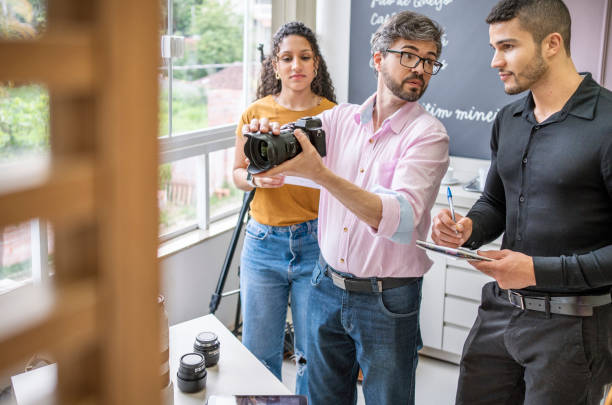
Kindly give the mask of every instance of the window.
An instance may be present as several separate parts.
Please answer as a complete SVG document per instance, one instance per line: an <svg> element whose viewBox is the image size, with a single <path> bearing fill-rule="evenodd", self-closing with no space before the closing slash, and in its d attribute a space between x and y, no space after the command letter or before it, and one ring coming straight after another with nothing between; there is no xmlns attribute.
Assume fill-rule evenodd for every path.
<svg viewBox="0 0 612 405"><path fill-rule="evenodd" d="M32 281L39 282L46 282L52 272L53 262L53 236L51 228L46 226L46 222L34 219L30 221L0 229L0 294L7 292Z"/></svg>
<svg viewBox="0 0 612 405"><path fill-rule="evenodd" d="M45 87L34 83L21 83L5 82L0 84L0 183L3 174L12 163L26 159L40 162L48 158L50 148L49 141L49 93ZM0 295L32 281L41 282L48 279L52 267L53 247L53 235L51 229L45 222L38 219L33 219L28 222L0 228ZM19 40L34 39L44 34L46 27L46 0L13 0L0 2L0 39Z"/></svg>
<svg viewBox="0 0 612 405"><path fill-rule="evenodd" d="M211 222L236 213L241 206L242 192L234 187L232 173L236 124L242 111L254 99L260 63L260 55L257 49L259 43L268 44L271 37L271 0L169 0L164 4L167 20L164 25L169 50L177 50L171 57L165 56L160 67L160 132L161 164L159 172L160 237L166 239L197 228L207 229Z"/></svg>

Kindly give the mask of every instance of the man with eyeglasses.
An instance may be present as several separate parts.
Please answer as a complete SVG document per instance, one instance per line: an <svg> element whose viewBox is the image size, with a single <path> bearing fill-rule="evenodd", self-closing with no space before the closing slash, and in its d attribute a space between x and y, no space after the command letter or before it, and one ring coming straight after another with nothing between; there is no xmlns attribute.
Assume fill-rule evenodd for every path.
<svg viewBox="0 0 612 405"><path fill-rule="evenodd" d="M359 368L364 372L363 391L367 405L413 404L417 350L422 346L419 323L422 276L433 264L423 251L416 248L415 239L425 239L430 222L430 212L448 164L448 137L442 124L416 102L424 93L431 78L443 66L436 60L440 54L442 29L426 16L406 11L394 15L376 31L371 42L372 56L377 76L377 91L361 105L343 104L320 115L326 135L327 156L322 160L303 132L295 131L303 150L301 154L262 175L289 174L311 179L322 186L319 210L319 241L321 257L313 273L308 310L309 334L306 355L309 378L310 405L354 405L357 399L356 386ZM261 130L278 133L278 127L262 119ZM257 122L250 130L260 129Z"/></svg>

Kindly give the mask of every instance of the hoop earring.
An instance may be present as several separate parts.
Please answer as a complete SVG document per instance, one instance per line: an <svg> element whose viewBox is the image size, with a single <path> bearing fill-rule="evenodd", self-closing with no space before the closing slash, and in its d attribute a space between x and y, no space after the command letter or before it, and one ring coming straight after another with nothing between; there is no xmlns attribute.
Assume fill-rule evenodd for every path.
<svg viewBox="0 0 612 405"><path fill-rule="evenodd" d="M315 67L314 72L314 77L316 77L318 73L318 71Z"/></svg>
<svg viewBox="0 0 612 405"><path fill-rule="evenodd" d="M275 71L275 77L278 81L279 80L281 79L279 74L278 71Z"/></svg>

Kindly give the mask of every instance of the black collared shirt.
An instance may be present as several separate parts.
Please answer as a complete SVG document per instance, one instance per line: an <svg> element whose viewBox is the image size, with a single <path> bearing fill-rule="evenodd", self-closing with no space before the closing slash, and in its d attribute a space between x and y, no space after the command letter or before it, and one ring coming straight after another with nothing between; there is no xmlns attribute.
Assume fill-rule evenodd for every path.
<svg viewBox="0 0 612 405"><path fill-rule="evenodd" d="M500 111L493 126L491 142L492 161L484 192L468 214L473 221L473 234L464 246L474 249L491 241L504 232L502 248L518 251L533 257L537 285L525 290L555 293L597 293L610 290L612 283L612 92L598 85L588 72L576 91L561 110L540 123L535 120L533 98L531 92L524 98L506 106Z"/></svg>

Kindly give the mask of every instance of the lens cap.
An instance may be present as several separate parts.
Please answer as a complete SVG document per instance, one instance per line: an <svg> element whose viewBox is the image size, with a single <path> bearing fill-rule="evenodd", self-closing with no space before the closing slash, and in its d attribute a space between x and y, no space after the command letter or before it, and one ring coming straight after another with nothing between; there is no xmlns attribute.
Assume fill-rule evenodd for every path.
<svg viewBox="0 0 612 405"><path fill-rule="evenodd" d="M216 334L208 331L205 331L198 334L195 340L194 345L194 351L201 354L205 356L206 366L208 367L213 366L218 363L220 355L220 343Z"/></svg>
<svg viewBox="0 0 612 405"><path fill-rule="evenodd" d="M177 383L180 390L186 393L191 393L199 391L205 388L207 375L205 357L199 353L187 353L182 356L177 374Z"/></svg>

